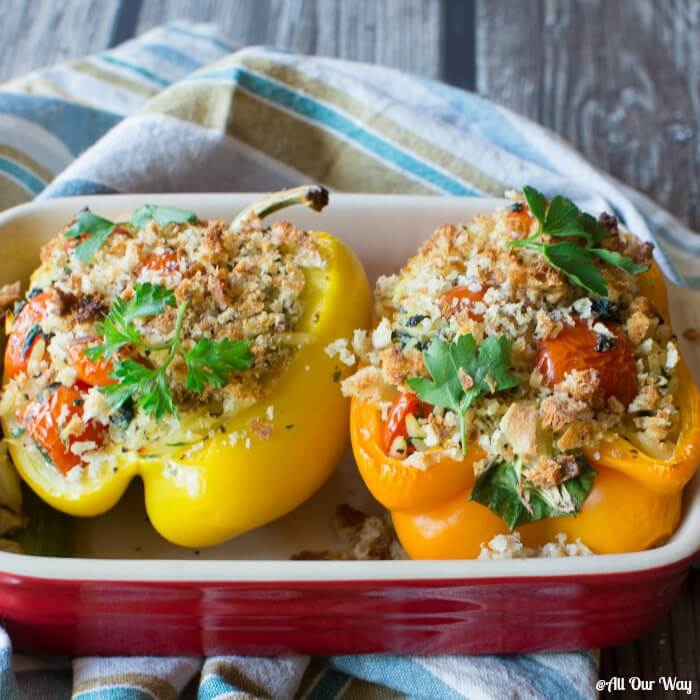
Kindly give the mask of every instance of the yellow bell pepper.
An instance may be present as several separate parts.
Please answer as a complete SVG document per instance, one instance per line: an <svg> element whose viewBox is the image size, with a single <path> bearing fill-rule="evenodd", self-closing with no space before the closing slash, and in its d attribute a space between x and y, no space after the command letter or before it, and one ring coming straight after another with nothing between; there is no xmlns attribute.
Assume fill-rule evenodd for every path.
<svg viewBox="0 0 700 700"><path fill-rule="evenodd" d="M72 481L14 440L10 441L10 453L22 477L40 497L55 508L75 516L93 516L106 512L118 501L131 481L139 475L143 481L147 514L156 531L175 544L192 547L210 546L272 521L297 507L314 493L330 475L346 446L349 403L337 389L341 371L348 373L323 351L327 345L341 337L350 337L354 328L367 327L370 318L371 294L365 273L354 252L329 233L312 232L322 251L327 267L308 271L303 295L304 317L296 330L309 336L307 341L298 349L287 369L271 388L266 397L226 420L223 430L206 439L201 449L189 456L180 449L159 445L150 445L146 455L131 451L124 453L115 445L105 447L116 458L116 468L102 479ZM261 217L291 203L303 202L319 210L323 203L317 197L322 188L302 188L281 193L252 208ZM267 407L274 406L273 431L271 438L231 441L231 434L245 434L254 419L265 419ZM197 412L179 412L184 434L188 425L196 422ZM236 228L251 211L245 210L232 224Z"/></svg>
<svg viewBox="0 0 700 700"><path fill-rule="evenodd" d="M543 519L517 528L525 545L532 546L552 541L559 532L573 539L579 538L596 553L617 553L639 551L661 544L671 536L680 521L682 490L700 465L700 395L685 363L681 360L676 370L679 378L680 432L673 454L665 461L653 458L622 438L583 451L598 475L581 511L577 515ZM427 470L418 470L386 455L382 445L383 425L378 407L353 399L351 410L351 438L359 470L370 491L390 511L398 537L410 557L417 559L462 559L478 557L482 545L498 534L506 534L508 530L503 520L484 506L468 499L474 480L473 463L484 456L477 444L469 445L467 456L462 462L436 456ZM668 304L665 283L656 265L639 278L641 293L648 297L664 317L668 320Z"/></svg>

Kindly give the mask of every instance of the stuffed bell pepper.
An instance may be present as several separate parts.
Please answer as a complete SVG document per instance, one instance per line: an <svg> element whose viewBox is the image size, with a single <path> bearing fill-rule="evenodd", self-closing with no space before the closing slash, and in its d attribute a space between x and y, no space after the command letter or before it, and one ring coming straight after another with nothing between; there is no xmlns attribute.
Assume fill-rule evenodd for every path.
<svg viewBox="0 0 700 700"><path fill-rule="evenodd" d="M371 293L361 263L347 247L328 233L304 231L287 222L263 224L265 215L299 202L320 211L329 194L321 187L305 187L276 194L244 211L231 223L200 220L194 212L152 205L142 206L126 221L111 221L89 211L81 211L70 225L41 249L41 265L32 276L27 294L9 318L0 414L11 456L22 477L39 496L56 509L77 516L95 516L113 507L135 476L142 478L148 516L157 531L173 543L193 547L212 545L278 518L307 499L331 473L346 443L349 403L338 392L337 383L347 371L323 351L331 340L369 322Z"/></svg>
<svg viewBox="0 0 700 700"><path fill-rule="evenodd" d="M680 522L682 490L700 464L700 398L671 331L664 280L652 259L652 244L640 242L607 213L596 219L560 195L549 200L531 187L510 206L492 215L480 215L464 226L441 226L399 274L378 279L375 295L376 322L372 334L357 330L352 346L362 363L341 388L351 398L351 437L358 468L371 493L390 511L399 539L410 557L422 559L474 558L484 554L482 547L502 534L517 533L523 545L536 549L567 538L598 554L641 551L665 542Z"/></svg>

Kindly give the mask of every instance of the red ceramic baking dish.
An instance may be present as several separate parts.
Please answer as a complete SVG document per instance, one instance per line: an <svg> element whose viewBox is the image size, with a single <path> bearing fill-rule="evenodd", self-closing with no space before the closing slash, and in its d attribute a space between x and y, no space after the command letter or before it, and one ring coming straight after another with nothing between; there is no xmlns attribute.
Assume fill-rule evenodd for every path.
<svg viewBox="0 0 700 700"><path fill-rule="evenodd" d="M465 653L564 650L618 644L642 634L666 612L700 546L700 479L696 478L687 486L682 524L668 544L642 553L553 559L479 561L289 561L290 555L303 549L339 548L329 521L336 506L344 501L365 510L373 507L348 455L328 483L302 507L272 524L217 547L199 551L179 548L162 540L146 522L140 485L134 483L118 507L103 516L77 521L75 557L52 558L0 553L0 615L19 650L74 654L272 654L294 652L329 654L369 652L426 653L461 652ZM398 268L439 223L463 221L502 204L500 200L338 194L322 214L294 210L285 214L304 227L332 231L358 252L371 278ZM231 218L258 194L152 195L69 198L25 205L0 214L0 233L4 252L0 260L0 284L28 277L38 260L38 248L85 205L112 220L144 203L170 204L196 211L203 218ZM669 284L675 327L700 326L700 305L691 293ZM697 379L698 353L686 345L683 352Z"/></svg>

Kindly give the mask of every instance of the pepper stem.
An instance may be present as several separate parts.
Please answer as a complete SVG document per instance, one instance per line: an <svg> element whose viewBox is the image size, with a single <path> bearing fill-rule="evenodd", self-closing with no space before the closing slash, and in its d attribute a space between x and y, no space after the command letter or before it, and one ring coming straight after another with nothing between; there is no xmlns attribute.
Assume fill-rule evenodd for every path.
<svg viewBox="0 0 700 700"><path fill-rule="evenodd" d="M299 187L274 193L262 200L247 207L236 216L231 225L234 231L240 231L244 223L252 216L256 217L261 219L281 209L298 204L304 204L315 211L319 212L328 204L329 194L325 187L318 185L305 185Z"/></svg>

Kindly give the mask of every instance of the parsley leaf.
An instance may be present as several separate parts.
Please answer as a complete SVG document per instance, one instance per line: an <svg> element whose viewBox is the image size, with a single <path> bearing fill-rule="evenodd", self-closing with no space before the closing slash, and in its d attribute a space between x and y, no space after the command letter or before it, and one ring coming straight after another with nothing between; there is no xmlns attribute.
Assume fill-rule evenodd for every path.
<svg viewBox="0 0 700 700"><path fill-rule="evenodd" d="M176 300L173 291L163 285L145 283L143 284L137 284L135 288L135 293L131 300L127 303L127 320L132 321L137 318L152 316L159 314L165 309L165 306L176 307Z"/></svg>
<svg viewBox="0 0 700 700"><path fill-rule="evenodd" d="M83 210L77 214L75 223L65 231L64 236L68 238L72 238L79 237L87 233L93 233L102 229L114 227L115 223L109 220L103 218L87 210Z"/></svg>
<svg viewBox="0 0 700 700"><path fill-rule="evenodd" d="M571 236L589 239L590 234L580 226L579 218L580 212L574 203L569 199L561 195L556 195L552 200L550 204L542 227L542 231L556 237L567 237Z"/></svg>
<svg viewBox="0 0 700 700"><path fill-rule="evenodd" d="M65 231L64 236L68 238L78 238L86 235L88 236L75 247L74 252L77 259L83 263L89 263L94 255L101 247L118 224L85 210L77 214L75 223Z"/></svg>
<svg viewBox="0 0 700 700"><path fill-rule="evenodd" d="M174 414L176 410L165 376L165 366L150 368L131 359L127 359L117 363L112 375L119 382L101 388L112 408L118 409L130 399L134 399L139 406L149 413L153 413L157 419L168 413Z"/></svg>
<svg viewBox="0 0 700 700"><path fill-rule="evenodd" d="M509 529L545 518L566 515L574 515L579 512L589 493L597 474L582 456L578 454L579 474L556 487L546 488L538 488L528 481L522 479L519 464L504 461L491 463L477 478L469 499L487 507L502 518Z"/></svg>
<svg viewBox="0 0 700 700"><path fill-rule="evenodd" d="M140 229L144 226L153 219L159 226L164 227L172 223L190 223L196 221L197 215L193 212L174 207L146 204L134 211L132 217L131 222L135 228Z"/></svg>
<svg viewBox="0 0 700 700"><path fill-rule="evenodd" d="M593 216L585 212L581 212L578 217L578 223L582 230L589 234L590 239L594 245L598 245L608 234L608 230Z"/></svg>
<svg viewBox="0 0 700 700"><path fill-rule="evenodd" d="M526 185L523 189L523 192L531 212L539 222L541 226L545 220L547 204L546 199L542 193L530 186Z"/></svg>
<svg viewBox="0 0 700 700"><path fill-rule="evenodd" d="M114 222L99 216L87 210L81 211L77 214L75 223L65 231L64 236L68 238L79 238L83 236L88 236L78 244L74 250L74 254L78 260L85 264L89 263L117 226L128 224L140 229L153 219L162 227L172 223L186 223L196 221L197 217L195 213L180 208L147 204L134 211L130 222Z"/></svg>
<svg viewBox="0 0 700 700"><path fill-rule="evenodd" d="M424 402L454 410L459 415L462 450L466 456L466 430L465 413L478 397L513 388L518 385L518 380L511 372L510 342L506 336L490 336L477 348L475 339L470 333L459 337L451 344L436 337L422 356L432 379L420 377L409 378L406 383Z"/></svg>
<svg viewBox="0 0 700 700"><path fill-rule="evenodd" d="M649 270L646 265L636 263L630 258L615 251L599 248L592 248L591 252L606 262L631 274L639 274Z"/></svg>
<svg viewBox="0 0 700 700"><path fill-rule="evenodd" d="M107 316L96 327L97 332L103 336L103 344L85 349L85 354L93 360L103 357L108 358L126 344L142 345L141 334L134 324L135 319L159 315L167 306L176 307L174 292L164 286L147 283L136 285L134 295L128 302L118 297L113 303Z"/></svg>
<svg viewBox="0 0 700 700"><path fill-rule="evenodd" d="M541 249L545 257L552 267L562 272L574 283L597 295L606 297L608 292L606 282L602 273L593 263L593 257L590 250L571 242L561 242L554 244L544 244Z"/></svg>
<svg viewBox="0 0 700 700"><path fill-rule="evenodd" d="M207 383L216 388L222 387L233 372L251 368L254 359L248 341L200 339L190 351L185 352L181 343L181 332L187 305L186 301L179 305L173 333L170 340L155 345L145 342L134 322L140 318L158 315L168 306L176 307L176 300L173 292L164 285L136 284L134 296L128 301L116 299L104 320L97 326L97 330L103 337L103 344L84 350L91 359L109 358L125 345L131 344L149 353L168 352L160 366L148 366L130 358L117 361L111 375L118 382L101 388L112 408L119 409L131 399L146 412L161 418L165 413L176 414L176 407L168 384L166 372L178 353L183 356L187 369L186 387L200 394Z"/></svg>
<svg viewBox="0 0 700 700"><path fill-rule="evenodd" d="M187 368L187 378L186 383L187 389L199 393L204 390L204 384L208 383L216 388L220 388L226 383L233 372L241 371L251 367L254 359L250 349L251 343L247 341L240 341L225 339L218 341L207 339L200 339L194 347L184 355Z"/></svg>
<svg viewBox="0 0 700 700"><path fill-rule="evenodd" d="M596 265L597 258L630 274L639 274L648 270L647 266L638 264L629 258L614 251L599 247L609 231L591 215L581 211L571 200L561 195L555 195L549 204L543 194L530 186L525 186L523 192L531 212L539 224L538 230L527 238L508 243L508 247L524 247L540 251L550 265L561 272L574 284L602 297L607 297L608 291L605 279L601 271ZM544 233L556 238L583 238L583 245L570 241L554 243L543 243L537 241Z"/></svg>

